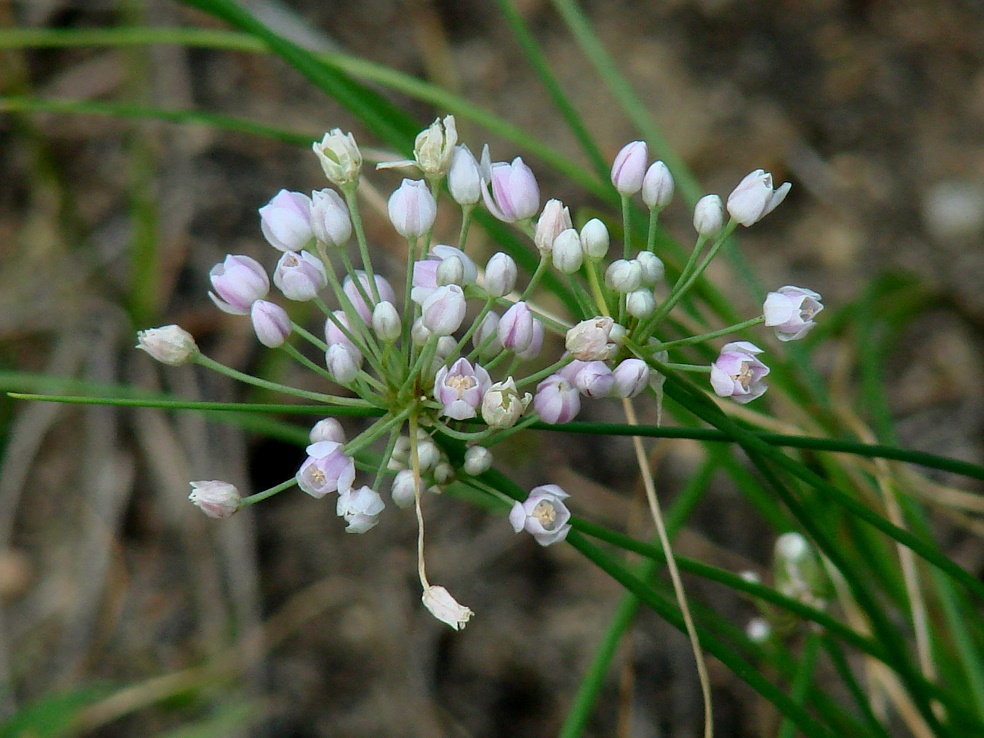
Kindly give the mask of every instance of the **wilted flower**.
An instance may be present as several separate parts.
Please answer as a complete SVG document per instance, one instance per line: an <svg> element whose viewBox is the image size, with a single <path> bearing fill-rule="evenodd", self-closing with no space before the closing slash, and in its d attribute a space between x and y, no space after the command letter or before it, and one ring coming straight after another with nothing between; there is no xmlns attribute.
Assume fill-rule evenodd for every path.
<svg viewBox="0 0 984 738"><path fill-rule="evenodd" d="M462 629L474 614L472 610L459 604L444 587L437 585L431 585L426 588L422 596L422 601L424 605L433 616L456 630Z"/></svg>
<svg viewBox="0 0 984 738"><path fill-rule="evenodd" d="M788 181L774 191L772 175L759 168L745 176L728 197L727 206L728 213L741 224L747 227L756 223L777 207L785 198L792 186Z"/></svg>
<svg viewBox="0 0 984 738"><path fill-rule="evenodd" d="M821 295L808 289L792 286L785 286L776 291L768 294L763 307L766 326L773 327L779 341L789 341L803 338L815 325L814 318L823 308Z"/></svg>
<svg viewBox="0 0 984 738"><path fill-rule="evenodd" d="M241 507L242 498L237 488L229 483L216 480L191 482L192 491L189 496L190 500L209 517L218 519L227 518L234 514Z"/></svg>
<svg viewBox="0 0 984 738"><path fill-rule="evenodd" d="M542 546L547 546L565 539L571 527L568 522L571 515L563 500L570 496L557 485L549 484L536 487L530 493L526 501L514 503L508 519L517 534L525 529Z"/></svg>
<svg viewBox="0 0 984 738"><path fill-rule="evenodd" d="M448 115L443 120L437 119L426 129L417 135L414 148L415 158L417 164L426 177L431 178L442 176L449 171L457 140L457 134L454 116Z"/></svg>
<svg viewBox="0 0 984 738"><path fill-rule="evenodd" d="M612 318L605 316L598 316L579 323L567 331L565 344L567 349L575 358L583 361L606 360L613 354L617 347L612 338L614 323Z"/></svg>
<svg viewBox="0 0 984 738"><path fill-rule="evenodd" d="M163 327L153 328L138 332L138 343L136 348L144 351L156 360L168 365L177 366L187 363L198 352L198 348L192 335L177 325L172 324Z"/></svg>
<svg viewBox="0 0 984 738"><path fill-rule="evenodd" d="M351 133L342 133L341 129L336 128L325 134L321 142L313 142L312 147L320 162L323 170L329 180L340 187L344 187L358 182L362 166L362 155Z"/></svg>
<svg viewBox="0 0 984 738"><path fill-rule="evenodd" d="M715 393L722 397L731 397L738 403L745 404L761 396L768 389L762 380L769 372L769 368L756 358L756 354L761 353L761 349L748 342L741 341L725 344L718 358L711 366L710 380Z"/></svg>
<svg viewBox="0 0 984 738"><path fill-rule="evenodd" d="M533 397L528 392L521 396L512 377L508 377L505 381L493 383L485 393L483 398L481 411L483 420L492 428L508 428L515 425Z"/></svg>

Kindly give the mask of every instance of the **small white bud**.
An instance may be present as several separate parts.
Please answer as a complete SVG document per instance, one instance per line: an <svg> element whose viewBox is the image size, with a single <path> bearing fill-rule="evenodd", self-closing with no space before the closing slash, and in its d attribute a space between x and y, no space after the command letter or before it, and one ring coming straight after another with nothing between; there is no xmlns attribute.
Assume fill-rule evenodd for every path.
<svg viewBox="0 0 984 738"><path fill-rule="evenodd" d="M441 453L436 444L429 440L418 443L417 450L418 461L422 472L434 468L441 460Z"/></svg>
<svg viewBox="0 0 984 738"><path fill-rule="evenodd" d="M498 298L509 294L515 287L518 274L518 268L512 257L502 252L497 252L489 260L486 266L485 277L485 288L490 297Z"/></svg>
<svg viewBox="0 0 984 738"><path fill-rule="evenodd" d="M665 276L665 266L662 260L652 252L646 251L639 253L636 259L642 269L642 284L651 287L658 283Z"/></svg>
<svg viewBox="0 0 984 738"><path fill-rule="evenodd" d="M605 279L608 286L622 295L638 289L642 282L643 273L641 265L635 260L620 259L611 263L606 271Z"/></svg>
<svg viewBox="0 0 984 738"><path fill-rule="evenodd" d="M552 262L555 268L565 274L574 274L582 267L584 252L578 232L572 228L568 228L560 233L553 242L552 255Z"/></svg>
<svg viewBox="0 0 984 738"><path fill-rule="evenodd" d="M474 476L479 475L490 469L493 461L493 455L485 446L472 446L466 450L464 461L464 471L468 474Z"/></svg>
<svg viewBox="0 0 984 738"><path fill-rule="evenodd" d="M372 327L379 339L384 342L393 342L400 336L402 325L399 314L396 308L391 302L385 301L381 301L374 306L372 314Z"/></svg>
<svg viewBox="0 0 984 738"><path fill-rule="evenodd" d="M719 196L711 194L705 196L698 201L695 207L693 225L700 236L711 237L719 233L723 226L724 206Z"/></svg>
<svg viewBox="0 0 984 738"><path fill-rule="evenodd" d="M313 444L322 441L330 441L336 443L344 444L346 439L344 431L339 421L331 417L327 417L317 422L311 429L309 433L310 442Z"/></svg>
<svg viewBox="0 0 984 738"><path fill-rule="evenodd" d="M650 209L661 209L668 205L674 193L674 181L669 170L662 161L656 161L650 166L645 175L642 187L642 199Z"/></svg>
<svg viewBox="0 0 984 738"><path fill-rule="evenodd" d="M608 230L604 223L597 218L593 218L586 223L582 228L580 234L580 239L585 255L590 259L595 260L599 260L607 254L610 243L610 238Z"/></svg>
<svg viewBox="0 0 984 738"><path fill-rule="evenodd" d="M461 259L457 255L453 255L441 260L438 265L436 272L436 282L437 286L443 286L453 284L460 286L463 282L464 276L464 265Z"/></svg>
<svg viewBox="0 0 984 738"><path fill-rule="evenodd" d="M396 474L391 489L391 494L394 504L403 509L413 506L415 502L415 491L414 474L412 470L408 469L403 469Z"/></svg>
<svg viewBox="0 0 984 738"><path fill-rule="evenodd" d="M654 296L649 288L643 288L630 292L626 297L626 311L632 316L639 319L645 318L652 314L656 305Z"/></svg>
<svg viewBox="0 0 984 738"><path fill-rule="evenodd" d="M149 329L138 332L138 341L137 348L143 350L156 360L167 365L177 366L189 362L198 349L194 339L190 333L176 325L172 324L162 327Z"/></svg>

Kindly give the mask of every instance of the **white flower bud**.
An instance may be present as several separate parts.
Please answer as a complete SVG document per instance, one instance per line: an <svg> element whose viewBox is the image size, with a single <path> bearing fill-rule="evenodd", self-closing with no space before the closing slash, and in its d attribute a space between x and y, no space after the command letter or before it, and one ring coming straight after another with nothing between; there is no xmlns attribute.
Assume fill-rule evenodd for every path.
<svg viewBox="0 0 984 738"><path fill-rule="evenodd" d="M490 469L493 461L493 455L485 446L473 446L468 448L465 454L463 467L465 472L470 475L475 476L479 475Z"/></svg>
<svg viewBox="0 0 984 738"><path fill-rule="evenodd" d="M497 252L488 261L485 272L485 288L490 297L498 298L509 294L515 287L518 274L518 268L512 257L502 252Z"/></svg>
<svg viewBox="0 0 984 738"><path fill-rule="evenodd" d="M378 338L384 342L393 342L400 336L402 325L399 314L395 306L391 302L385 301L381 301L374 306L372 314L372 326Z"/></svg>
<svg viewBox="0 0 984 738"><path fill-rule="evenodd" d="M339 421L331 417L327 417L317 422L311 429L309 433L310 442L313 444L322 441L330 441L336 443L344 444L346 439L344 431Z"/></svg>
<svg viewBox="0 0 984 738"><path fill-rule="evenodd" d="M190 500L210 518L220 519L227 518L234 514L241 507L242 498L237 488L229 483L216 480L191 482L192 491L189 496Z"/></svg>
<svg viewBox="0 0 984 738"><path fill-rule="evenodd" d="M669 170L662 161L656 161L650 166L645 175L642 187L642 199L650 209L661 209L668 205L674 193L674 181Z"/></svg>
<svg viewBox="0 0 984 738"><path fill-rule="evenodd" d="M339 194L334 190L326 188L319 191L312 192L312 203L310 213L310 223L312 232L316 239L332 247L344 246L348 241L352 232L352 225L346 204Z"/></svg>
<svg viewBox="0 0 984 738"><path fill-rule="evenodd" d="M665 272L665 266L662 260L650 251L643 251L635 258L642 270L642 284L649 287L653 286L663 279Z"/></svg>
<svg viewBox="0 0 984 738"><path fill-rule="evenodd" d="M569 210L560 200L550 199L545 205L537 222L534 237L534 243L541 254L550 253L557 236L562 232L573 227Z"/></svg>
<svg viewBox="0 0 984 738"><path fill-rule="evenodd" d="M333 380L337 383L343 385L351 383L359 373L359 362L353 354L348 345L342 344L331 344L326 351L326 367Z"/></svg>
<svg viewBox="0 0 984 738"><path fill-rule="evenodd" d="M593 218L586 223L582 228L580 234L581 243L585 254L589 259L596 260L600 260L607 254L610 243L610 238L608 230L604 223L597 218Z"/></svg>
<svg viewBox="0 0 984 738"><path fill-rule="evenodd" d="M415 504L415 485L414 474L411 469L403 469L396 474L392 484L391 494L394 504L403 509L409 508Z"/></svg>
<svg viewBox="0 0 984 738"><path fill-rule="evenodd" d="M552 255L552 262L555 268L563 274L575 274L582 266L584 255L580 237L577 231L571 227L560 233L553 242Z"/></svg>
<svg viewBox="0 0 984 738"><path fill-rule="evenodd" d="M641 265L635 260L620 259L611 263L606 271L605 280L608 286L622 295L638 289L642 281L643 273Z"/></svg>
<svg viewBox="0 0 984 738"><path fill-rule="evenodd" d="M472 337L473 346L478 349L484 345L480 355L484 358L494 356L500 353L504 348L498 334L498 327L500 320L499 315L492 310L485 315Z"/></svg>
<svg viewBox="0 0 984 738"><path fill-rule="evenodd" d="M481 182L478 164L468 147L462 144L455 147L452 157L448 177L448 186L452 199L461 206L475 206L481 197Z"/></svg>
<svg viewBox="0 0 984 738"><path fill-rule="evenodd" d="M440 261L436 270L436 282L437 286L443 286L451 284L462 285L465 271L463 262L458 256L452 255Z"/></svg>
<svg viewBox="0 0 984 738"><path fill-rule="evenodd" d="M418 346L423 346L431 335L431 330L424 325L421 318L417 318L414 323L411 330L411 338L414 344Z"/></svg>
<svg viewBox="0 0 984 738"><path fill-rule="evenodd" d="M433 473L435 482L439 485L445 485L453 479L454 475L454 469L448 462L442 461L435 466Z"/></svg>
<svg viewBox="0 0 984 738"><path fill-rule="evenodd" d="M421 471L429 470L435 467L441 460L441 453L439 447L432 441L428 440L417 443L417 451L418 461Z"/></svg>
<svg viewBox="0 0 984 738"><path fill-rule="evenodd" d="M649 288L642 288L628 293L626 297L626 310L628 314L636 318L641 319L645 318L652 314L656 305L654 296Z"/></svg>
<svg viewBox="0 0 984 738"><path fill-rule="evenodd" d="M714 194L705 196L698 201L695 207L693 224L698 234L707 237L711 237L717 234L723 228L724 208L720 197Z"/></svg>
<svg viewBox="0 0 984 738"><path fill-rule="evenodd" d="M423 304L421 319L424 326L432 332L442 336L452 334L460 327L466 312L466 303L463 291L458 285L439 286L427 299Z"/></svg>

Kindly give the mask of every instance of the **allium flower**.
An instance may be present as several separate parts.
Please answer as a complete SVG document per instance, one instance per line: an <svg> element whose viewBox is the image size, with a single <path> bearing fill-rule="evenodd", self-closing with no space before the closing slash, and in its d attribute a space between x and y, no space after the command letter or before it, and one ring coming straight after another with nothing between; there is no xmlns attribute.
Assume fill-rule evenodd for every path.
<svg viewBox="0 0 984 738"><path fill-rule="evenodd" d="M560 200L550 198L545 205L537 222L534 237L534 243L541 254L551 253L555 239L564 231L573 228L572 221L569 210Z"/></svg>
<svg viewBox="0 0 984 738"><path fill-rule="evenodd" d="M318 499L333 491L345 492L350 491L355 477L354 460L344 452L342 444L330 441L322 441L309 445L306 449L308 457L302 464L296 475L298 486L305 492Z"/></svg>
<svg viewBox="0 0 984 738"><path fill-rule="evenodd" d="M477 445L468 448L465 453L463 468L466 473L473 476L481 475L490 469L493 461L493 453L483 446Z"/></svg>
<svg viewBox="0 0 984 738"><path fill-rule="evenodd" d="M612 396L622 398L633 398L642 392L648 385L650 378L650 369L644 361L636 358L628 358L619 363L613 370L614 383L611 392Z"/></svg>
<svg viewBox="0 0 984 738"><path fill-rule="evenodd" d="M650 166L645 175L642 187L642 199L647 206L652 209L660 209L666 207L671 200L674 193L675 185L670 171L662 161L656 161Z"/></svg>
<svg viewBox="0 0 984 738"><path fill-rule="evenodd" d="M543 346L545 331L543 324L540 320L534 318L532 328L532 339L527 348L520 351L515 351L515 357L523 361L529 361L539 356Z"/></svg>
<svg viewBox="0 0 984 738"><path fill-rule="evenodd" d="M414 505L416 500L415 483L415 476L413 470L409 469L402 469L395 475L391 489L391 496L395 504L402 509L408 508Z"/></svg>
<svg viewBox="0 0 984 738"><path fill-rule="evenodd" d="M808 289L792 286L785 286L776 291L768 294L763 307L766 326L773 327L779 341L789 341L803 338L815 325L814 318L823 308L821 295Z"/></svg>
<svg viewBox="0 0 984 738"><path fill-rule="evenodd" d="M423 326L433 333L442 336L448 336L455 332L460 326L464 318L466 310L466 302L462 288L457 285L439 286L427 299L423 304L421 319Z"/></svg>
<svg viewBox="0 0 984 738"><path fill-rule="evenodd" d="M520 301L511 306L503 315L498 324L498 334L500 342L505 349L516 352L522 351L528 348L533 341L534 333L533 327L535 319L532 312L524 301Z"/></svg>
<svg viewBox="0 0 984 738"><path fill-rule="evenodd" d="M261 231L270 244L281 251L298 251L306 247L313 240L314 236L311 225L311 198L302 193L281 189L268 204L258 209L261 219Z"/></svg>
<svg viewBox="0 0 984 738"><path fill-rule="evenodd" d="M645 141L635 141L627 144L619 151L614 160L611 172L611 181L617 191L621 194L627 196L633 195L642 189L648 161L648 147Z"/></svg>
<svg viewBox="0 0 984 738"><path fill-rule="evenodd" d="M747 175L737 186L728 197L727 206L728 213L741 224L747 227L753 225L775 209L785 198L792 186L788 181L774 191L772 175L761 169L757 169Z"/></svg>
<svg viewBox="0 0 984 738"><path fill-rule="evenodd" d="M579 234L574 228L568 228L560 233L554 240L551 255L552 264L560 272L571 275L577 273L583 264L584 252Z"/></svg>
<svg viewBox="0 0 984 738"><path fill-rule="evenodd" d="M327 371L334 381L339 384L346 385L355 380L360 369L362 357L358 351L351 343L337 343L328 346L325 357Z"/></svg>
<svg viewBox="0 0 984 738"><path fill-rule="evenodd" d="M436 217L437 208L436 203L425 181L404 179L400 187L392 193L388 203L389 217L396 231L406 239L418 239L430 231Z"/></svg>
<svg viewBox="0 0 984 738"><path fill-rule="evenodd" d="M506 222L516 222L534 217L539 208L539 190L534 174L521 158L517 157L510 163L500 162L490 163L487 146L483 152L481 169L483 180L483 197L487 208L497 219Z"/></svg>
<svg viewBox="0 0 984 738"><path fill-rule="evenodd" d="M642 270L642 284L649 287L653 287L657 283L662 280L665 274L665 266L662 260L650 251L643 251L635 258Z"/></svg>
<svg viewBox="0 0 984 738"><path fill-rule="evenodd" d="M450 626L456 631L464 628L473 615L473 611L457 602L444 587L437 585L431 585L426 588L422 596L422 603L434 617Z"/></svg>
<svg viewBox="0 0 984 738"><path fill-rule="evenodd" d="M306 251L298 252L285 252L278 262L273 279L274 283L281 291L287 299L298 301L308 301L314 299L320 291L328 285L325 267L319 258Z"/></svg>
<svg viewBox="0 0 984 738"><path fill-rule="evenodd" d="M209 292L209 296L219 309L229 314L248 315L254 301L265 297L269 291L269 279L261 264L250 257L243 255L227 255L223 262L211 268L209 275L215 293Z"/></svg>
<svg viewBox="0 0 984 738"><path fill-rule="evenodd" d="M590 398L600 398L608 396L614 384L614 376L612 370L602 361L588 361L580 369L575 376L574 383L580 393Z"/></svg>
<svg viewBox="0 0 984 738"><path fill-rule="evenodd" d="M510 256L502 252L497 252L489 260L486 265L484 286L489 296L497 298L509 294L515 287L518 271L515 260Z"/></svg>
<svg viewBox="0 0 984 738"><path fill-rule="evenodd" d="M448 188L453 200L461 206L473 206L480 200L482 189L481 179L478 162L467 146L461 144L455 147L448 173Z"/></svg>
<svg viewBox="0 0 984 738"><path fill-rule="evenodd" d="M487 371L477 364L473 366L466 358L460 358L450 368L442 366L435 378L433 394L436 400L443 405L441 414L456 420L462 420L475 417L484 395L491 385L491 380Z"/></svg>
<svg viewBox="0 0 984 738"><path fill-rule="evenodd" d="M270 348L276 348L284 344L292 329L292 323L286 311L278 305L264 300L258 300L253 303L250 313L251 321L256 335L261 344Z"/></svg>
<svg viewBox="0 0 984 738"><path fill-rule="evenodd" d="M509 520L516 533L525 530L532 535L541 546L547 546L565 539L571 527L568 522L571 515L563 500L570 496L561 488L553 483L534 488L525 502L515 502L509 516Z"/></svg>
<svg viewBox="0 0 984 738"><path fill-rule="evenodd" d="M531 401L532 395L526 393L521 396L512 377L508 377L505 381L493 383L484 394L481 410L483 420L492 428L509 428L514 426Z"/></svg>
<svg viewBox="0 0 984 738"><path fill-rule="evenodd" d="M712 237L721 231L724 221L724 208L720 196L711 194L703 197L695 204L693 224L695 229L700 236Z"/></svg>
<svg viewBox="0 0 984 738"><path fill-rule="evenodd" d="M644 319L654 312L656 304L654 295L651 288L641 288L628 293L626 296L626 311L629 315L639 319Z"/></svg>
<svg viewBox="0 0 984 738"><path fill-rule="evenodd" d="M344 246L348 241L352 232L352 225L347 206L341 196L334 190L327 188L312 192L312 203L310 215L311 227L312 232L316 239L331 247L337 247Z"/></svg>
<svg viewBox="0 0 984 738"><path fill-rule="evenodd" d="M553 374L538 384L533 402L534 408L541 420L549 424L566 423L574 419L580 411L581 403L579 390L567 378L560 374Z"/></svg>
<svg viewBox="0 0 984 738"><path fill-rule="evenodd" d="M336 128L325 134L321 142L313 142L312 147L320 162L323 170L328 179L337 186L344 187L358 182L362 166L362 155L351 133L342 133L341 129Z"/></svg>
<svg viewBox="0 0 984 738"><path fill-rule="evenodd" d="M348 349L357 363L361 363L363 357L361 351L346 334L346 331L352 333L348 319L343 310L336 310L325 320L325 338L329 348L334 345L340 345Z"/></svg>
<svg viewBox="0 0 984 738"><path fill-rule="evenodd" d="M417 164L426 177L430 178L442 176L448 172L450 167L458 137L454 117L448 114L443 120L437 119L426 129L418 134L415 140L414 153Z"/></svg>
<svg viewBox="0 0 984 738"><path fill-rule="evenodd" d="M362 291L349 274L343 279L343 291L349 299L357 312L364 322L370 323L372 315L372 309L367 303L363 293L367 296L371 303L375 306L375 301L366 272L362 270L355 270L356 276L362 287ZM392 303L396 302L395 294L393 288L387 280L378 274L374 274L374 280L380 300Z"/></svg>
<svg viewBox="0 0 984 738"><path fill-rule="evenodd" d="M241 506L242 498L237 488L229 483L216 480L191 482L192 491L189 496L190 500L209 517L217 519L227 518L234 514Z"/></svg>
<svg viewBox="0 0 984 738"><path fill-rule="evenodd" d="M614 323L612 318L605 316L601 316L582 321L567 331L565 344L567 349L575 358L583 361L606 360L614 353L617 347L612 338Z"/></svg>
<svg viewBox="0 0 984 738"><path fill-rule="evenodd" d="M762 380L769 372L769 368L756 358L756 354L761 353L761 349L748 342L741 341L725 344L718 358L711 366L710 382L716 394L722 397L731 397L740 404L745 404L761 396L768 389Z"/></svg>
<svg viewBox="0 0 984 738"><path fill-rule="evenodd" d="M390 302L383 300L374 307L371 321L373 329L380 340L384 342L393 342L401 335L402 323L398 312L395 306Z"/></svg>
<svg viewBox="0 0 984 738"><path fill-rule="evenodd" d="M605 278L606 284L620 294L626 294L638 289L642 283L643 273L641 264L636 260L618 259L610 264L606 271Z"/></svg>
<svg viewBox="0 0 984 738"><path fill-rule="evenodd" d="M345 434L340 422L336 418L328 417L319 421L313 426L309 432L309 438L312 444L321 441L329 441L344 444L346 439Z"/></svg>
<svg viewBox="0 0 984 738"><path fill-rule="evenodd" d="M198 348L192 335L177 325L172 324L166 326L139 331L137 348L144 351L157 361L168 365L177 366L187 363L198 352Z"/></svg>
<svg viewBox="0 0 984 738"><path fill-rule="evenodd" d="M413 268L411 298L417 304L422 305L438 286L438 271L443 261L454 257L460 261L462 267L461 286L474 283L477 278L478 271L474 261L458 248L447 245L440 244L431 248L427 259L414 262Z"/></svg>
<svg viewBox="0 0 984 738"><path fill-rule="evenodd" d="M601 259L607 254L610 244L610 234L604 223L597 218L591 218L582 228L580 232L580 238L584 254L588 258L596 261Z"/></svg>
<svg viewBox="0 0 984 738"><path fill-rule="evenodd" d="M337 503L337 515L344 518L347 523L346 532L361 534L366 532L377 525L379 513L386 507L380 495L374 490L367 486L363 486L359 488L341 491Z"/></svg>

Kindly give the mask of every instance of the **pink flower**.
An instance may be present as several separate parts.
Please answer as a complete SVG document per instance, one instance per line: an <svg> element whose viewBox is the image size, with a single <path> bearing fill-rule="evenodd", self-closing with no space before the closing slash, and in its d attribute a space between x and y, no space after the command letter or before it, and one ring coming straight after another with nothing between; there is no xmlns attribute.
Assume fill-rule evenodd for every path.
<svg viewBox="0 0 984 738"><path fill-rule="evenodd" d="M461 285L474 283L477 278L477 268L473 260L458 248L447 245L436 245L430 250L427 259L415 262L413 268L411 299L418 304L422 305L438 286L437 272L444 260L454 257L461 261L462 269Z"/></svg>
<svg viewBox="0 0 984 738"><path fill-rule="evenodd" d="M356 311L365 323L371 323L372 309L367 303L363 293L368 297L373 306L376 304L366 272L362 270L354 270L362 288L361 290L349 274L343 279L343 291L348 297ZM378 274L374 274L374 279L380 300L392 303L396 303L394 290L388 281Z"/></svg>
<svg viewBox="0 0 984 738"><path fill-rule="evenodd" d="M269 203L259 209L261 220L261 231L270 244L281 251L298 251L304 248L313 240L314 236L311 226L311 199L305 194L282 189L273 197Z"/></svg>
<svg viewBox="0 0 984 738"><path fill-rule="evenodd" d="M327 286L327 277L324 265L319 258L306 251L296 252L285 252L279 261L275 271L273 281L287 299L298 301L307 301L315 298L320 290Z"/></svg>
<svg viewBox="0 0 984 738"><path fill-rule="evenodd" d="M747 227L753 225L775 209L785 198L792 186L788 181L777 189L773 189L773 176L760 168L746 175L729 196L727 202L727 209L732 218Z"/></svg>
<svg viewBox="0 0 984 738"><path fill-rule="evenodd" d="M765 325L774 328L778 339L782 341L796 340L806 335L815 325L814 318L823 308L821 295L808 289L792 286L785 286L774 292L770 292L765 301L763 310L765 319Z"/></svg>
<svg viewBox="0 0 984 738"><path fill-rule="evenodd" d="M377 525L379 515L385 507L381 497L376 491L367 486L363 486L357 489L344 490L340 492L336 508L338 516L343 517L348 524L345 532L363 534Z"/></svg>
<svg viewBox="0 0 984 738"><path fill-rule="evenodd" d="M627 144L619 151L614 160L611 172L611 181L615 188L620 194L628 196L633 195L641 190L646 172L648 159L648 147L644 141L635 141Z"/></svg>
<svg viewBox="0 0 984 738"><path fill-rule="evenodd" d="M401 185L391 196L388 203L389 217L396 231L406 239L417 239L430 231L436 217L437 208L436 203L425 181L404 179Z"/></svg>
<svg viewBox="0 0 984 738"><path fill-rule="evenodd" d="M539 209L539 191L537 182L533 173L520 157L516 157L511 163L500 162L490 163L487 146L483 152L481 168L483 181L482 193L487 208L497 219L506 222L515 222L532 218Z"/></svg>
<svg viewBox="0 0 984 738"><path fill-rule="evenodd" d="M337 192L328 188L312 192L312 203L310 215L312 231L316 239L331 247L344 246L350 238L352 231L351 221L346 204Z"/></svg>
<svg viewBox="0 0 984 738"><path fill-rule="evenodd" d="M549 484L534 488L525 502L514 504L509 516L509 520L516 533L525 530L532 535L541 546L547 546L565 539L571 527L568 523L571 515L563 500L570 496L557 485Z"/></svg>
<svg viewBox="0 0 984 738"><path fill-rule="evenodd" d="M633 398L642 392L648 385L650 378L650 371L648 366L644 361L634 358L628 358L619 363L613 370L614 382L611 392L612 396L622 398Z"/></svg>
<svg viewBox="0 0 984 738"><path fill-rule="evenodd" d="M560 374L553 374L538 384L534 400L534 409L543 422L551 424L566 423L572 421L577 415L581 407L580 394L570 381Z"/></svg>
<svg viewBox="0 0 984 738"><path fill-rule="evenodd" d="M427 298L422 307L421 321L423 326L433 333L439 336L448 336L454 333L460 326L465 316L466 310L466 302L462 287L453 284L439 287Z"/></svg>
<svg viewBox="0 0 984 738"><path fill-rule="evenodd" d="M354 460L344 452L342 444L330 441L320 441L308 446L306 450L308 457L302 464L296 476L299 487L311 496L319 499L334 491L345 492L350 491L355 477Z"/></svg>
<svg viewBox="0 0 984 738"><path fill-rule="evenodd" d="M252 325L260 343L269 348L276 348L282 345L290 334L292 329L292 323L286 311L278 305L264 300L258 300L253 303L250 313Z"/></svg>
<svg viewBox="0 0 984 738"><path fill-rule="evenodd" d="M574 380L575 385L582 394L590 398L600 398L608 396L614 384L614 376L612 371L603 361L588 361L577 373Z"/></svg>
<svg viewBox="0 0 984 738"><path fill-rule="evenodd" d="M484 395L491 385L491 380L487 371L477 364L473 367L467 359L461 357L450 368L443 366L437 372L434 385L434 398L443 405L441 414L456 420L462 420L475 417Z"/></svg>
<svg viewBox="0 0 984 738"><path fill-rule="evenodd" d="M767 389L762 380L769 372L769 368L756 358L756 354L761 353L761 349L748 342L741 341L725 344L718 358L711 366L710 382L716 394L722 397L731 397L740 404L745 404L761 396Z"/></svg>
<svg viewBox="0 0 984 738"><path fill-rule="evenodd" d="M265 297L269 290L269 279L264 269L256 260L244 255L227 255L224 261L210 269L209 276L215 293L209 292L209 296L219 309L227 313L247 316L254 301Z"/></svg>
<svg viewBox="0 0 984 738"><path fill-rule="evenodd" d="M529 348L534 339L534 316L526 303L521 301L516 303L509 308L500 319L498 325L498 335L503 347L514 352L520 352Z"/></svg>

